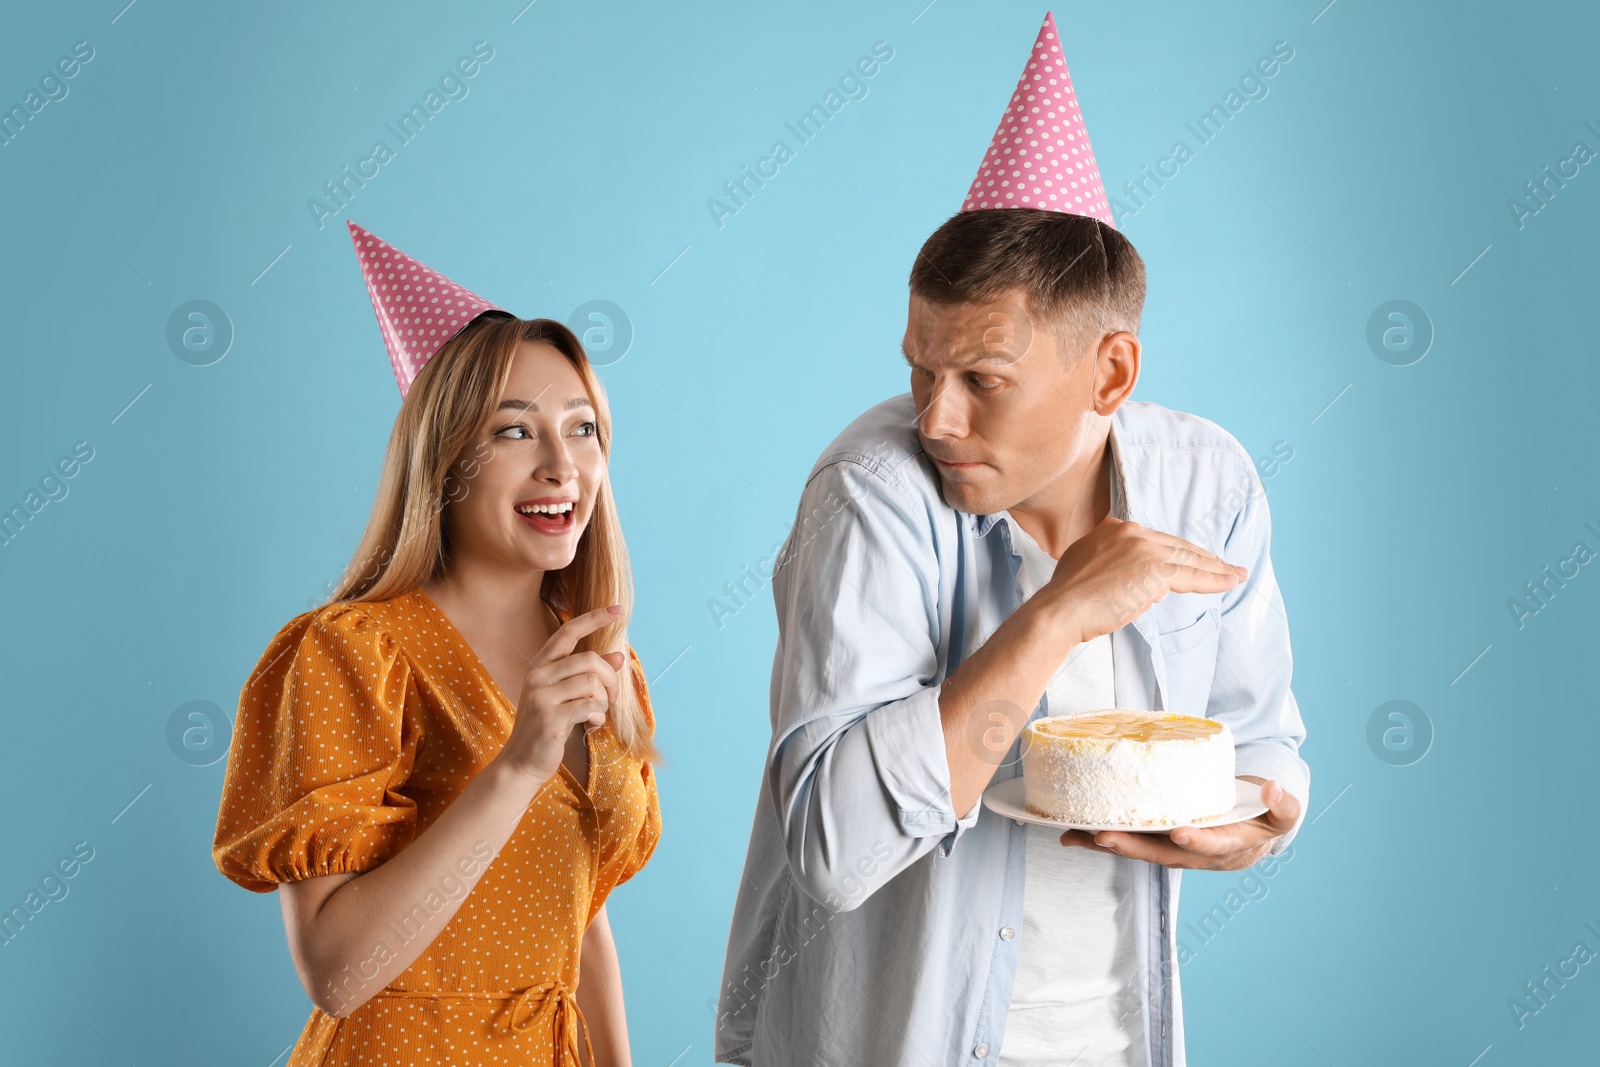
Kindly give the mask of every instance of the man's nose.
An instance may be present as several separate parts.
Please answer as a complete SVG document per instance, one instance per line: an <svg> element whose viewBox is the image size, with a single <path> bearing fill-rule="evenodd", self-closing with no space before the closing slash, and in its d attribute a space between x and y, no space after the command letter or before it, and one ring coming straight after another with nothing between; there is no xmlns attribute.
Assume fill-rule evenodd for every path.
<svg viewBox="0 0 1600 1067"><path fill-rule="evenodd" d="M965 416L961 409L960 398L948 382L936 381L918 417L919 430L925 438L961 437L965 431Z"/></svg>

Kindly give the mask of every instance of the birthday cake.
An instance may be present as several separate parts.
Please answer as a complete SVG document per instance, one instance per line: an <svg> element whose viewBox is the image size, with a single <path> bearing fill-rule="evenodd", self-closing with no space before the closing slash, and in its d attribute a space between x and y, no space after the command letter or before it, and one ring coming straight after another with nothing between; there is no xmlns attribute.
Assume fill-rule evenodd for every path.
<svg viewBox="0 0 1600 1067"><path fill-rule="evenodd" d="M1133 825L1183 825L1226 814L1236 806L1234 741L1228 726L1215 720L1175 714L1108 709L1078 715L1045 717L1030 723L1023 731L1022 761L1026 807L1033 813L1067 823L1092 826Z"/></svg>

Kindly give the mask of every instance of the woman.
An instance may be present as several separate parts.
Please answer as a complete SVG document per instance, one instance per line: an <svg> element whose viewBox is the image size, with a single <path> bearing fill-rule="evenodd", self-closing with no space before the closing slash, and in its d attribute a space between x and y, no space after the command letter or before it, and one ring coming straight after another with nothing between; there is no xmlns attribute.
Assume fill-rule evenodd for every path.
<svg viewBox="0 0 1600 1067"><path fill-rule="evenodd" d="M292 620L275 636L242 693L214 845L214 859L225 876L255 892L279 891L292 958L315 1006L288 1066L383 1064L629 1064L619 961L604 907L609 892L644 866L660 836L651 712L642 667L623 637L632 599L628 562L606 475L612 429L604 394L577 338L559 322L513 318L351 226L405 398L394 429L372 518L346 577L328 605Z"/></svg>

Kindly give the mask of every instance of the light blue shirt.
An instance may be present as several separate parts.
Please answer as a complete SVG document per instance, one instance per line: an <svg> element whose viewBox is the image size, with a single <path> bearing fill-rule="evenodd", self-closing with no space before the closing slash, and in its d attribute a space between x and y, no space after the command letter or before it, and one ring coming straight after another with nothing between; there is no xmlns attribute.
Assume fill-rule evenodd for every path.
<svg viewBox="0 0 1600 1067"><path fill-rule="evenodd" d="M940 685L1021 602L1012 521L1006 513L971 516L945 504L936 469L920 447L909 393L867 410L828 447L812 471L772 582L779 630L770 694L773 735L732 924L715 1034L717 1062L767 1067L944 1067L996 1063L1019 956L1027 828L978 805L961 817L953 810L938 699ZM1306 733L1291 689L1290 632L1269 556L1270 524L1264 488L1248 454L1231 435L1207 420L1149 403L1125 402L1111 419L1112 514L1191 541L1249 569L1248 581L1223 594L1171 594L1112 636L1117 706L1209 716L1229 724L1236 740L1237 773L1275 780L1307 806L1310 771L1297 752ZM1181 1067L1184 1061L1176 940L1179 871L1141 862L1133 890L1141 1005L1150 1067ZM1015 743L994 780L1020 775Z"/></svg>

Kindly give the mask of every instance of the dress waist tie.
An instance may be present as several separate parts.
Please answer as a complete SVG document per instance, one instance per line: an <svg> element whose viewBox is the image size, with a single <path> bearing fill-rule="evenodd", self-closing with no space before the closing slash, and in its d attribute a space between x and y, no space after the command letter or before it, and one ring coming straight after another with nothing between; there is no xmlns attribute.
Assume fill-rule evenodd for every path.
<svg viewBox="0 0 1600 1067"><path fill-rule="evenodd" d="M375 996L437 1000L454 999L510 1001L510 1006L497 1025L510 1037L542 1025L548 1025L554 1033L561 1064L577 1067L583 1062L595 1063L587 1026L574 995L559 979L514 991L441 991L383 990ZM580 1036L586 1061L579 1060Z"/></svg>

